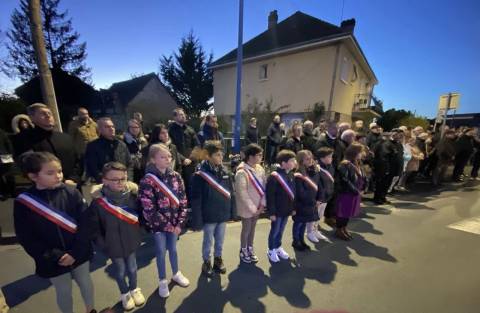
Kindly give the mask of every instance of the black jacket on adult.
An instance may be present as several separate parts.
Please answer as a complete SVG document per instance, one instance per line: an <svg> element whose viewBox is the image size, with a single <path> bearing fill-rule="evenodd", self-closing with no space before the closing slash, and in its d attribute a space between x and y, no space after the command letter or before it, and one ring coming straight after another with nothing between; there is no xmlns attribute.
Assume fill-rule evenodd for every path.
<svg viewBox="0 0 480 313"><path fill-rule="evenodd" d="M124 193L118 193L110 191L104 186L101 190L93 192L92 196L94 197L90 205L91 215L91 235L97 244L106 254L110 258L127 258L131 253L135 252L140 245L141 239L141 232L139 224L132 224L120 219L109 212L100 204L100 197L106 197L108 202L114 205L122 207L127 207L138 212L138 207L137 196L131 191Z"/></svg>
<svg viewBox="0 0 480 313"><path fill-rule="evenodd" d="M401 172L403 168L403 148L402 144L394 141L390 139L386 139L377 145L375 152L374 162L375 174L379 177L383 175L398 176Z"/></svg>
<svg viewBox="0 0 480 313"><path fill-rule="evenodd" d="M351 193L357 195L362 191L357 188L357 180L360 178L354 165L351 162L343 160L339 165L337 170L336 189L337 193Z"/></svg>
<svg viewBox="0 0 480 313"><path fill-rule="evenodd" d="M205 223L220 223L228 221L236 216L235 201L233 190L232 175L222 166L215 167L207 161L203 161L199 166L197 170L205 172L210 175L213 179L223 187L230 192L231 197L228 199L211 185L201 176L197 172L192 178L192 193L191 197L192 219L192 227L197 230L201 229Z"/></svg>
<svg viewBox="0 0 480 313"><path fill-rule="evenodd" d="M313 153L315 153L317 148L317 141L313 135L310 130L305 130L304 133L301 138L302 146L303 144L303 149L306 149L312 152Z"/></svg>
<svg viewBox="0 0 480 313"><path fill-rule="evenodd" d="M318 145L317 149L319 149L322 147L327 147L333 149L335 149L336 138L335 137L331 137L328 133L323 133L320 135L320 139L318 141L317 145Z"/></svg>
<svg viewBox="0 0 480 313"><path fill-rule="evenodd" d="M34 260L36 268L36 274L41 277L48 278L57 276L69 272L74 268L82 264L90 259L92 255L92 251L89 234L89 212L85 201L80 193L77 189L62 184L59 188L40 190L34 187L29 188L26 192L34 197L56 209L64 212L74 219L77 225L77 232L74 234L65 230L44 217L33 211L22 203L17 198L14 203L14 219L15 231L19 242L25 250ZM70 254L75 259L75 263L71 266L66 267L58 265L58 260L66 253Z"/></svg>
<svg viewBox="0 0 480 313"><path fill-rule="evenodd" d="M200 146L200 144L196 134L193 128L187 125L180 125L174 122L174 123L170 124L169 129L169 135L173 143L176 147L179 153L188 158L190 157L192 151L196 146Z"/></svg>
<svg viewBox="0 0 480 313"><path fill-rule="evenodd" d="M204 124L203 128L202 129L197 135L201 146L202 146L202 148L206 141L219 141L223 144L223 140L224 138L222 132L221 132L216 128L214 128L208 125L209 124Z"/></svg>
<svg viewBox="0 0 480 313"><path fill-rule="evenodd" d="M440 140L436 147L436 155L441 162L448 162L452 161L455 156L456 151L455 146L455 141L456 140L445 137L441 139Z"/></svg>
<svg viewBox="0 0 480 313"><path fill-rule="evenodd" d="M378 144L382 141L382 135L378 133L369 132L366 137L366 144L373 152Z"/></svg>
<svg viewBox="0 0 480 313"><path fill-rule="evenodd" d="M301 223L311 222L319 219L318 212L316 204L320 196L319 189L315 190L305 179L300 177L305 175L299 172L298 172L294 174L295 186L295 195L294 206L296 214L293 216L293 220L297 222L303 222ZM307 169L305 174L318 188L318 184L320 177L319 173L314 167Z"/></svg>
<svg viewBox="0 0 480 313"><path fill-rule="evenodd" d="M301 150L304 149L303 144L301 139L294 137L290 137L286 142L284 148L292 151L295 153L296 153Z"/></svg>
<svg viewBox="0 0 480 313"><path fill-rule="evenodd" d="M319 176L319 200L323 203L327 203L333 197L334 191L334 187L335 169L332 164L326 165L319 161L319 164L322 169L327 171L331 174L329 175L321 170L320 169Z"/></svg>
<svg viewBox="0 0 480 313"><path fill-rule="evenodd" d="M465 135L462 135L457 139L455 147L456 151L456 158L468 159L473 154L474 148L474 141L473 137Z"/></svg>
<svg viewBox="0 0 480 313"><path fill-rule="evenodd" d="M48 131L39 127L35 127L21 132L15 139L16 142L15 147L16 148L15 155L17 157L21 154L27 151L42 152L49 152L55 155L61 162L64 178L76 181L78 182L80 178L77 156L75 152L75 147L71 136L65 133L61 133L56 131Z"/></svg>
<svg viewBox="0 0 480 313"><path fill-rule="evenodd" d="M249 125L246 131L245 136L245 145L252 144L259 144L260 142L260 135L257 127L253 127L250 125Z"/></svg>
<svg viewBox="0 0 480 313"><path fill-rule="evenodd" d="M334 149L333 158L333 163L336 168L338 167L341 162L344 158L344 153L348 146L348 143L344 141L339 138L337 138Z"/></svg>
<svg viewBox="0 0 480 313"><path fill-rule="evenodd" d="M287 193L280 184L276 178L272 174L267 178L266 189L266 193L267 211L269 216L288 217L292 212L294 208L294 201L289 197ZM278 168L276 172L281 175L290 187L294 194L295 192L295 183L292 172L286 173L284 169Z"/></svg>
<svg viewBox="0 0 480 313"><path fill-rule="evenodd" d="M420 138L416 138L415 143L415 144L424 155L426 154L426 144L425 140Z"/></svg>
<svg viewBox="0 0 480 313"><path fill-rule="evenodd" d="M94 178L97 183L101 183L101 173L104 165L109 162L117 162L121 163L127 167L129 179L132 180L132 173L130 153L126 145L122 140L116 139L110 140L100 136L99 138L87 144L85 155L86 172L88 177Z"/></svg>

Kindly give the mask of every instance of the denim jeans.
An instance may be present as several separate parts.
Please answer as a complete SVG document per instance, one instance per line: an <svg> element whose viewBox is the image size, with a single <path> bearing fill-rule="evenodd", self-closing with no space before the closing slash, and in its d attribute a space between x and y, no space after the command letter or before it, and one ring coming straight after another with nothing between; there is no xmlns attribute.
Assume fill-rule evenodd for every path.
<svg viewBox="0 0 480 313"><path fill-rule="evenodd" d="M125 294L132 290L137 289L137 270L136 255L134 251L132 254L125 258L112 258L112 262L114 265L116 270L116 274L115 278L121 293L121 294ZM128 285L126 280L128 276Z"/></svg>
<svg viewBox="0 0 480 313"><path fill-rule="evenodd" d="M86 308L90 310L94 308L94 289L90 274L89 266L90 262L85 262L71 271L71 272L66 273L49 279L55 288L57 304L61 313L73 313L72 284L72 278L75 280L79 287Z"/></svg>
<svg viewBox="0 0 480 313"><path fill-rule="evenodd" d="M165 258L167 249L169 253L169 258L172 270L174 276L178 271L178 262L176 246L177 240L177 235L173 233L169 232L158 232L154 234L156 255L157 266L159 278L161 280L166 279L166 265Z"/></svg>
<svg viewBox="0 0 480 313"><path fill-rule="evenodd" d="M292 232L292 236L294 241L303 241L307 224L303 222L295 222L293 223Z"/></svg>
<svg viewBox="0 0 480 313"><path fill-rule="evenodd" d="M268 239L268 246L269 250L277 249L281 246L283 233L288 220L288 217L279 217L277 216L275 221L271 221L271 227Z"/></svg>
<svg viewBox="0 0 480 313"><path fill-rule="evenodd" d="M214 257L222 257L222 252L225 233L226 225L225 221L224 223L212 223L204 224L203 229L203 235L202 256L204 261L210 260L211 252L211 248L214 241Z"/></svg>

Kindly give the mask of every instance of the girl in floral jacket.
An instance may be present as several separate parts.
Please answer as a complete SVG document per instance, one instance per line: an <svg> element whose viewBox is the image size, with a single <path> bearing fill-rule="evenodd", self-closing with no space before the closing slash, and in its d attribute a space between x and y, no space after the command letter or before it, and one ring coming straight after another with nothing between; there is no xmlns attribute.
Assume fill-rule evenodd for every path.
<svg viewBox="0 0 480 313"><path fill-rule="evenodd" d="M188 287L189 281L178 269L178 263L176 247L177 238L185 224L187 216L187 202L183 180L179 174L171 169L172 156L168 148L162 144L155 144L150 147L149 154L149 163L146 169L146 174L140 183L139 196L143 212L143 216L150 231L154 234L157 264L159 279L159 295L164 298L169 296L168 282L166 278L166 265L165 261L166 251L168 250L173 275L172 280L182 287Z"/></svg>

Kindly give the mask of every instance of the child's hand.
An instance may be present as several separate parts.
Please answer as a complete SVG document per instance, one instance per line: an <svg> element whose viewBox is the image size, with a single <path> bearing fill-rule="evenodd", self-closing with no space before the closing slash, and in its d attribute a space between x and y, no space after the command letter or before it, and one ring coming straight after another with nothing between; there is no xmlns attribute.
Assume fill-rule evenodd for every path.
<svg viewBox="0 0 480 313"><path fill-rule="evenodd" d="M181 233L181 228L179 227L175 227L174 232L177 236Z"/></svg>
<svg viewBox="0 0 480 313"><path fill-rule="evenodd" d="M62 266L68 266L72 265L75 261L75 260L72 256L67 253L66 253L59 259L58 264Z"/></svg>
<svg viewBox="0 0 480 313"><path fill-rule="evenodd" d="M296 210L292 211L292 216L295 216L296 215L296 211L294 211Z"/></svg>
<svg viewBox="0 0 480 313"><path fill-rule="evenodd" d="M77 185L74 181L70 180L65 180L65 184L69 186L76 187Z"/></svg>
<svg viewBox="0 0 480 313"><path fill-rule="evenodd" d="M184 160L183 165L186 166L190 165L192 162L191 160L187 158L187 159Z"/></svg>
<svg viewBox="0 0 480 313"><path fill-rule="evenodd" d="M276 216L275 215L271 215L273 216L270 216L270 220L273 222L277 221L276 220Z"/></svg>

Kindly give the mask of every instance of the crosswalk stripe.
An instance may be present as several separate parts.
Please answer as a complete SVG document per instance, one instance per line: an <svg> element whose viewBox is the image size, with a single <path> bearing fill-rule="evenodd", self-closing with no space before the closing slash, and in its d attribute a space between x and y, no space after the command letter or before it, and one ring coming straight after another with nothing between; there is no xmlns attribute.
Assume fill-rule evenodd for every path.
<svg viewBox="0 0 480 313"><path fill-rule="evenodd" d="M480 217L472 217L474 218L470 218L448 225L447 227L449 228L458 230L475 234L480 235Z"/></svg>

